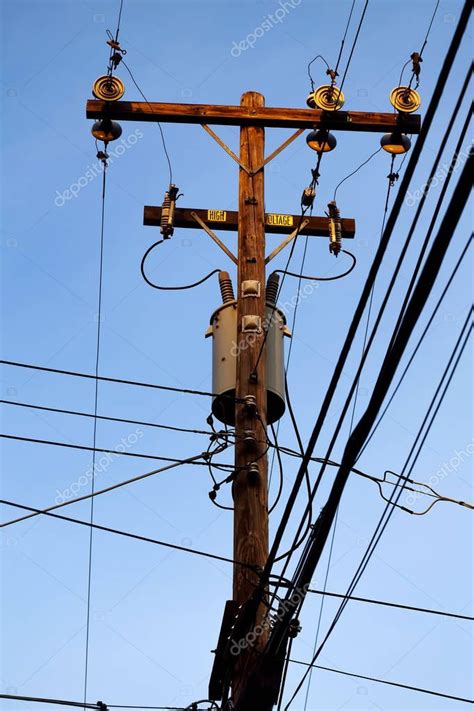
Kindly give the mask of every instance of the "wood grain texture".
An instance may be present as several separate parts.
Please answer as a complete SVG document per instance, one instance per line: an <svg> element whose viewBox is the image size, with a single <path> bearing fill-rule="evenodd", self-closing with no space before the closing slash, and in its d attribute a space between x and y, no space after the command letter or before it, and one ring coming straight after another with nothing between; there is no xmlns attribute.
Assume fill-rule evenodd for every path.
<svg viewBox="0 0 474 711"><path fill-rule="evenodd" d="M333 130L375 132L385 133L397 129L410 134L419 134L421 126L420 114L407 114L347 111L328 112L310 109L265 107L261 106L242 106L159 103L160 102L129 102L125 101L107 102L96 100L88 100L86 106L86 116L90 119L97 119L105 115L114 120L199 124L286 128L291 129L305 128L310 129L316 126L324 126ZM257 168L264 160L262 155L262 160L252 167Z"/></svg>
<svg viewBox="0 0 474 711"><path fill-rule="evenodd" d="M208 219L208 210L204 209L184 208L176 208L174 222L175 228L186 228L199 229L199 226L191 215L193 211L214 231L238 231L238 211L226 211L226 218L225 222L218 220ZM309 224L299 232L303 235L328 237L329 221L328 217L315 216L306 218ZM162 208L158 206L145 206L143 224L147 226L160 226ZM293 221L293 227L274 224L269 224L265 216L265 233L270 234L287 234L298 225L301 215L292 215ZM342 218L343 237L349 239L355 238L355 220L351 218Z"/></svg>
<svg viewBox="0 0 474 711"><path fill-rule="evenodd" d="M258 280L261 284L260 297L238 298L238 340L241 344L237 358L237 399L249 394L256 396L259 418L248 416L243 405L236 405L236 428L237 436L235 460L237 475L233 485L234 505L234 558L254 566L263 567L268 557L268 507L267 482L266 426L265 351L259 361L256 383L250 383L250 376L254 369L264 336L263 332L251 338L241 332L242 318L247 315L259 315L263 326L265 314L265 221L264 198L264 168L252 177L240 168L239 172L238 265L238 292L240 297L240 286L243 280ZM253 168L262 163L264 150L264 129L259 127L242 127L240 139L240 155L242 162ZM258 577L240 566L234 566L234 602L245 604L253 594ZM252 665L253 652L241 654L234 668L233 685L233 699L238 698L239 691ZM264 97L256 92L248 92L242 96L242 104L250 111L255 107L263 107ZM254 431L257 442L255 450L251 451L239 437L246 430ZM256 459L259 467L259 477L257 483L250 482L246 465ZM266 635L259 635L255 643L258 650L266 643ZM265 610L262 604L257 614L255 625L259 625Z"/></svg>

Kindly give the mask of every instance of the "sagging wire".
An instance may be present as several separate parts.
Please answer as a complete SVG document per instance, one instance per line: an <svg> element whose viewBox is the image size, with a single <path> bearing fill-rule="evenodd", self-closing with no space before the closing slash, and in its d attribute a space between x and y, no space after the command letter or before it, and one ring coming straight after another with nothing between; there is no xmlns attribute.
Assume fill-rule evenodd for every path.
<svg viewBox="0 0 474 711"><path fill-rule="evenodd" d="M257 464L259 460L266 456L271 446L274 446L269 439L260 417L258 418L262 425L265 436L265 440L255 440L256 443L264 443L266 446L263 452L240 467L236 467L229 465L225 468L212 462L212 457L224 450L218 448L211 452L210 450L214 442L219 442L220 439L224 439L224 449L232 445L229 442L229 437L234 437L233 446L238 439L245 440L245 433L239 436L234 430L230 431L215 431L212 437L205 456L208 466L210 475L213 482L213 487L209 494L209 498L214 505L219 508L233 511L234 507L223 505L217 502L217 494L224 484L232 484L239 472L246 470L250 473L250 469L252 465ZM217 481L212 470L213 467L227 472L230 466L232 470L222 481ZM214 430L212 414L206 420Z"/></svg>
<svg viewBox="0 0 474 711"><path fill-rule="evenodd" d="M347 255L351 258L352 262L350 267L344 272L338 275L326 277L322 277L306 275L295 273L289 271L277 270L273 273L281 273L291 277L298 278L303 280L322 281L334 281L345 277L349 275L353 270L357 264L357 260L354 254L353 254L347 250L342 249L341 252Z"/></svg>
<svg viewBox="0 0 474 711"><path fill-rule="evenodd" d="M408 89L412 88L413 81L416 80L416 85L413 87L415 91L419 86L420 82L421 64L423 62L422 55L427 44L429 35L441 0L437 0L435 6L422 46L419 52L414 51L410 56L410 59L403 65L400 76L399 83L401 87L403 75L407 66L411 63L412 65L412 71L410 80L408 85Z"/></svg>
<svg viewBox="0 0 474 711"><path fill-rule="evenodd" d="M160 239L154 243L147 249L142 258L140 268L141 274L146 283L154 289L168 291L176 291L194 288L205 282L215 274L219 273L222 269L215 269L199 280L191 284L176 286L168 286L160 285L151 281L145 272L145 262L154 249L165 241L165 239Z"/></svg>
<svg viewBox="0 0 474 711"><path fill-rule="evenodd" d="M327 61L326 60L322 55L318 54L308 63L307 68L307 72L310 82L311 87L311 91L314 91L315 85L311 72L311 66L315 61L319 59L325 64L327 69L326 73L329 75L329 72L332 72Z"/></svg>
<svg viewBox="0 0 474 711"><path fill-rule="evenodd" d="M397 473L391 470L386 470L381 478L367 473L360 469L353 467L351 471L361 477L370 480L377 484L382 499L387 500L382 489L383 484L392 485L387 475L391 475L400 481L406 481L404 489L420 496L427 496L435 499L425 511L421 512L417 512L405 506L394 504L406 512L413 515L425 515L436 503L443 502L449 502L467 508L474 510L474 505L470 503L440 494L436 491L428 484L418 481ZM313 456L310 461L328 466L340 467L340 463L335 461ZM283 446L279 446L280 453L289 456L301 459L301 455L295 450ZM424 487L427 491L414 488L415 486Z"/></svg>
<svg viewBox="0 0 474 711"><path fill-rule="evenodd" d="M354 170L344 177L337 185L334 191L333 197L333 201L336 202L337 192L341 185L350 178L357 173L360 169L366 165L383 149L380 147L375 151L363 162Z"/></svg>

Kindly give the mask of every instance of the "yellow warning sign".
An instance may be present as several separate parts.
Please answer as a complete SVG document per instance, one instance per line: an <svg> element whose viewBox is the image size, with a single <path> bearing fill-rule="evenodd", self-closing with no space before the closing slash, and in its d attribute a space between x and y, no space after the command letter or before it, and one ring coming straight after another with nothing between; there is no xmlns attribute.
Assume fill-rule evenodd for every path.
<svg viewBox="0 0 474 711"><path fill-rule="evenodd" d="M274 214L270 213L266 215L266 224L270 225L279 226L286 226L290 227L293 226L293 216L285 214Z"/></svg>
<svg viewBox="0 0 474 711"><path fill-rule="evenodd" d="M212 209L207 211L207 218L209 221L220 222L225 222L226 220L227 215L226 211L222 210L212 210Z"/></svg>

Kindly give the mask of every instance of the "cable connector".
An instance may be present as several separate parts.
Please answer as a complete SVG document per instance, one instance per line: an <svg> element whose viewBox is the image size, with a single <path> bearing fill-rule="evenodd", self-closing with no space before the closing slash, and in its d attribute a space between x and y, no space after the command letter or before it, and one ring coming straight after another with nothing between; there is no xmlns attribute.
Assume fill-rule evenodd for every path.
<svg viewBox="0 0 474 711"><path fill-rule="evenodd" d="M330 238L329 251L337 257L341 250L342 246L342 228L340 212L335 201L328 202L329 232L329 240Z"/></svg>
<svg viewBox="0 0 474 711"><path fill-rule="evenodd" d="M244 407L247 415L250 417L255 417L257 413L257 404L256 397L252 395L245 395L243 399L244 403Z"/></svg>
<svg viewBox="0 0 474 711"><path fill-rule="evenodd" d="M297 635L301 632L302 628L302 627L298 618L293 618L290 622L289 624L288 633L289 638L293 639L297 637Z"/></svg>
<svg viewBox="0 0 474 711"><path fill-rule="evenodd" d="M101 151L99 150L96 155L97 159L101 161L105 167L109 166L108 165L107 161L109 157L109 156L106 151Z"/></svg>
<svg viewBox="0 0 474 711"><path fill-rule="evenodd" d="M393 187L398 180L399 178L399 173L397 172L393 172L392 170L387 176L387 177L389 181L390 187Z"/></svg>
<svg viewBox="0 0 474 711"><path fill-rule="evenodd" d="M301 206L306 207L312 207L315 199L316 193L315 188L311 185L304 189L302 194L301 201Z"/></svg>
<svg viewBox="0 0 474 711"><path fill-rule="evenodd" d="M254 462L248 466L248 481L251 486L255 486L259 483L260 477L260 470L258 464Z"/></svg>
<svg viewBox="0 0 474 711"><path fill-rule="evenodd" d="M166 192L162 206L161 220L160 224L161 232L165 240L169 238L174 234L174 221L175 207L178 196L179 189L175 184L171 184Z"/></svg>
<svg viewBox="0 0 474 711"><path fill-rule="evenodd" d="M422 58L418 52L413 52L410 56L412 63L412 72L416 79L418 86L419 82L419 77L421 70L421 62L423 62Z"/></svg>

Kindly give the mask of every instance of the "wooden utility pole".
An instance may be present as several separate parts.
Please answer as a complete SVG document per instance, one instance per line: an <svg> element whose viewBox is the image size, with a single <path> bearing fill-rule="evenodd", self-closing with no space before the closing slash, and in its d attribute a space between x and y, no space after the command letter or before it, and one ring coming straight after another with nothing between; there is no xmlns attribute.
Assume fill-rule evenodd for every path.
<svg viewBox="0 0 474 711"><path fill-rule="evenodd" d="M265 335L265 265L299 233L317 237L327 233L329 222L326 217L310 217L301 222L298 215L265 214L264 167L306 129L319 128L358 132L401 132L416 135L420 130L420 116L412 114L351 112L265 107L263 96L255 91L243 94L240 106L230 106L89 100L87 104L87 117L96 120L104 118L118 120L200 124L239 166L239 214L222 210L176 209L176 226L184 228L202 228L237 265L237 348L235 478L233 484L234 510L234 559L255 569L263 568L268 558L268 524L265 351L260 354ZM240 632L244 635L260 627L264 612L262 605L245 619L245 612L259 582L257 573L240 565L234 565L233 600L227 601L209 689L210 699L226 700L230 682L232 702L242 711L260 711L255 696L251 699L243 692L256 666L255 662L266 642L266 634L253 635L253 643L236 658L229 655L229 643L236 620L244 621ZM279 667L270 660L267 673L253 675L253 687L262 698L273 698L280 679ZM291 128L297 131L268 157L264 158L264 134L267 127ZM240 127L240 156L236 156L212 130L209 125L232 125ZM234 256L226 245L213 233L212 229L235 230L238 226L238 256ZM265 233L290 233L282 243L265 257ZM160 225L162 208L146 206L143 224ZM343 237L353 238L355 230L354 220L342 219ZM254 397L254 407L243 403L248 396Z"/></svg>
<svg viewBox="0 0 474 711"><path fill-rule="evenodd" d="M264 342L265 302L265 221L264 198L264 167L251 176L243 168L239 170L238 272L237 283L237 332L238 340L236 394L238 401L249 395L256 398L256 413L237 402L236 413L235 479L233 486L234 512L234 559L262 569L268 557L268 496L267 489L266 398L265 357L258 357ZM264 128L248 126L240 128L240 160L252 170L264 162ZM243 605L251 598L259 579L244 567L237 564L234 568L233 599L239 606ZM245 669L248 665L250 652L244 650L236 662L233 672L233 698L238 698L240 687L246 676ZM248 92L242 96L241 105L247 107L260 107L264 105L264 96L255 92ZM245 332L245 319L256 319L258 323L256 332ZM255 281L254 296L244 296L245 281ZM267 636L262 635L255 640L255 650L263 649ZM255 626L260 626L265 611L262 605L255 618ZM254 462L258 470L253 474L248 468L249 462Z"/></svg>

